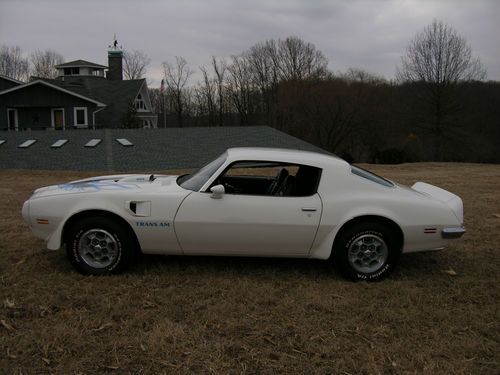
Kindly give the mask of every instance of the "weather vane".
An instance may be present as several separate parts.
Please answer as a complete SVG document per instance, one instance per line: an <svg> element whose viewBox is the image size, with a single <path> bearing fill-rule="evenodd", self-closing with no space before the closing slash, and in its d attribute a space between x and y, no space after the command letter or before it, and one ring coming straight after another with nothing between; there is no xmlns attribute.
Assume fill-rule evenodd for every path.
<svg viewBox="0 0 500 375"><path fill-rule="evenodd" d="M118 47L118 43L116 35L116 32L114 35L113 41L114 39L113 45L111 45L107 46L111 49L112 48L116 50L118 49L122 49L122 46Z"/></svg>

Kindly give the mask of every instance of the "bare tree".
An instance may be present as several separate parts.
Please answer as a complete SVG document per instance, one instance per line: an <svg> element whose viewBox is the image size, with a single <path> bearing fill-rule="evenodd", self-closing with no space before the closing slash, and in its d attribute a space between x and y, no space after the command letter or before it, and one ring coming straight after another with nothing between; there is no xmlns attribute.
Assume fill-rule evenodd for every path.
<svg viewBox="0 0 500 375"><path fill-rule="evenodd" d="M224 95L225 91L224 86L224 78L226 70L226 64L221 60L217 61L213 55L212 58L212 65L214 72L215 83L216 85L218 102L217 100L218 112L218 125L223 126L224 107L225 105Z"/></svg>
<svg viewBox="0 0 500 375"><path fill-rule="evenodd" d="M278 76L276 68L271 57L271 51L273 50L275 43L274 41L268 41L264 43L259 43L251 47L245 54L250 66L253 82L260 92L261 105L263 106L262 112L265 114L266 122L269 126L273 123L273 119L271 115L276 99L276 92L278 84Z"/></svg>
<svg viewBox="0 0 500 375"><path fill-rule="evenodd" d="M206 116L208 114L208 126L224 126L224 119L227 112L227 98L226 75L227 65L224 60L218 60L212 55L211 67L213 71L211 75L207 67L200 67L203 78L203 82L199 84L196 90L197 94L195 97L197 101L202 100L202 106L199 108L204 108Z"/></svg>
<svg viewBox="0 0 500 375"><path fill-rule="evenodd" d="M339 77L343 79L349 83L360 83L372 85L388 84L387 80L383 76L360 69L354 68L348 68L346 72L339 75Z"/></svg>
<svg viewBox="0 0 500 375"><path fill-rule="evenodd" d="M203 125L207 125L206 121L206 117L209 112L207 108L206 98L206 94L205 89L203 84L199 82L197 85L192 88L192 112L195 117L197 122L201 123ZM209 121L208 125L211 126L210 119L207 120Z"/></svg>
<svg viewBox="0 0 500 375"><path fill-rule="evenodd" d="M341 79L314 81L287 81L279 84L277 109L280 120L284 122L283 128L290 134L314 143L331 152L338 152L345 149L344 143L350 135L358 130L358 115L362 106L362 99L358 94L359 90Z"/></svg>
<svg viewBox="0 0 500 375"><path fill-rule="evenodd" d="M197 89L195 94L195 98L197 99L199 111L204 114L208 116L208 126L215 126L215 114L216 90L214 80L210 76L208 70L204 67L200 67L203 77L203 82Z"/></svg>
<svg viewBox="0 0 500 375"><path fill-rule="evenodd" d="M401 59L401 66L397 71L397 77L399 81L413 83L413 87L417 89L415 97L419 103L425 107L425 113L429 113L430 117L423 118L419 127L428 131L433 135L435 143L434 148L434 159L443 160L443 139L450 136L450 132L453 128L454 117L462 108L456 100L457 83L484 79L486 74L480 63L479 59L473 57L471 47L463 37L458 34L456 30L441 21L434 20L423 32L417 34L410 43Z"/></svg>
<svg viewBox="0 0 500 375"><path fill-rule="evenodd" d="M278 84L284 81L303 80L312 79L325 78L327 74L327 66L328 62L325 56L313 44L308 43L297 37L289 37L283 40L279 39L277 40L271 39L253 46L247 51L242 54L243 59L248 62L253 86L258 89L259 95L257 99L257 103L252 104L260 106L259 110L265 115L265 120L268 125L279 126L279 122L273 114L276 108Z"/></svg>
<svg viewBox="0 0 500 375"><path fill-rule="evenodd" d="M30 59L32 66L31 75L38 77L45 78L53 79L57 77L57 71L55 68L55 66L64 62L63 56L57 52L51 49L43 51L38 50L30 55Z"/></svg>
<svg viewBox="0 0 500 375"><path fill-rule="evenodd" d="M401 60L402 64L401 69L398 70L397 75L400 80L407 81L419 81L434 84L447 85L463 81L481 80L485 78L485 72L481 65L480 61L472 56L472 50L470 46L464 38L458 34L456 30L441 21L435 20L411 41L406 51Z"/></svg>
<svg viewBox="0 0 500 375"><path fill-rule="evenodd" d="M327 73L327 69L328 61L321 51L317 50L314 44L306 42L297 37L288 37L284 40L272 41L267 41L267 48L277 73L280 80L298 80L316 78L320 78Z"/></svg>
<svg viewBox="0 0 500 375"><path fill-rule="evenodd" d="M249 115L253 112L252 97L253 87L251 69L249 62L245 55L233 56L231 63L227 68L228 72L227 82L227 86L230 99L239 116L240 125L249 125Z"/></svg>
<svg viewBox="0 0 500 375"><path fill-rule="evenodd" d="M193 72L189 67L185 59L182 57L175 56L175 65L168 62L163 62L162 65L164 72L165 83L168 89L168 94L170 92L174 110L177 114L178 126L182 127L183 123L183 116L185 108L186 98L186 85Z"/></svg>
<svg viewBox="0 0 500 375"><path fill-rule="evenodd" d="M276 48L276 44L274 40L270 40L263 43L258 43L252 47L245 53L251 67L254 82L259 88L263 92L267 91L277 84L277 72L272 57L273 52Z"/></svg>
<svg viewBox="0 0 500 375"><path fill-rule="evenodd" d="M22 81L27 81L29 77L29 62L27 58L23 57L21 48L18 46L10 46L3 45L0 49L0 74Z"/></svg>
<svg viewBox="0 0 500 375"><path fill-rule="evenodd" d="M147 66L149 65L151 60L148 55L143 52L139 50L134 50L130 52L124 52L123 61L124 62L123 69L125 76L125 78L131 80L144 78L146 71Z"/></svg>

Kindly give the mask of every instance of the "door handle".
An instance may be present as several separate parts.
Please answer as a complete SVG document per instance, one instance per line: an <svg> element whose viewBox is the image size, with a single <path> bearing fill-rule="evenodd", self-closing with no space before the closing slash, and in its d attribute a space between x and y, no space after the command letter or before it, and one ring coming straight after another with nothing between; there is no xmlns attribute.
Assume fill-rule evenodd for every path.
<svg viewBox="0 0 500 375"><path fill-rule="evenodd" d="M318 210L315 208L309 208L305 207L301 209L304 212L315 212Z"/></svg>

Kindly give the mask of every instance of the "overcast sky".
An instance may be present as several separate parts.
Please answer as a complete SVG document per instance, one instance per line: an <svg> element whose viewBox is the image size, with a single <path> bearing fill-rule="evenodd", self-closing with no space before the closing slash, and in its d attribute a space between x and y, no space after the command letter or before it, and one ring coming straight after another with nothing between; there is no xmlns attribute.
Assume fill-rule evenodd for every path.
<svg viewBox="0 0 500 375"><path fill-rule="evenodd" d="M296 36L314 44L325 54L333 71L343 71L350 67L359 68L391 78L408 42L435 18L448 23L467 39L487 70L489 80L500 80L500 0L415 1L407 0L392 1L284 0L186 0L182 1L154 0L0 0L0 44L19 45L27 55L35 50L54 49L62 54L66 61L81 59L107 65L107 48L116 33L119 43L127 50L140 49L152 58L146 75L152 87L158 86L161 79L161 61L173 61L174 56L183 56L194 70L208 63L211 56L226 57L240 53L259 41Z"/></svg>

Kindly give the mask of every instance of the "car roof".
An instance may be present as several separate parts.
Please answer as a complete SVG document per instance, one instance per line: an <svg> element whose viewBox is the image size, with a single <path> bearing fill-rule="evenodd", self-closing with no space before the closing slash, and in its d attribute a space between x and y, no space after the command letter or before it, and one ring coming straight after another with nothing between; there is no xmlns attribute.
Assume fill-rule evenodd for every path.
<svg viewBox="0 0 500 375"><path fill-rule="evenodd" d="M345 168L349 166L349 163L342 159L332 154L325 154L314 152L290 149L255 147L239 147L237 148L231 148L227 150L228 157L232 160L255 160L276 161L294 163L314 166L322 168L327 167L340 167Z"/></svg>

